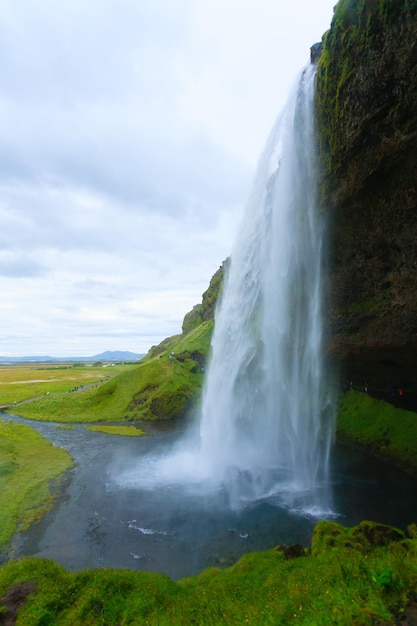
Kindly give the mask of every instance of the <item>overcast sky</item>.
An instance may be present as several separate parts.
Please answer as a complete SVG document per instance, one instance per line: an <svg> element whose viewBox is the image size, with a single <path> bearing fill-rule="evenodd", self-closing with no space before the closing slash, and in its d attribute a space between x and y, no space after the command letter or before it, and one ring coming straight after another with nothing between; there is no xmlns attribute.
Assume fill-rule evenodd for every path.
<svg viewBox="0 0 417 626"><path fill-rule="evenodd" d="M106 350L126 350L143 353L166 337L181 332L182 318L200 299L215 271L230 253L260 155L269 132L302 67L308 62L310 48L330 26L336 0L93 0L0 0L0 268L1 312L0 355L90 356Z"/></svg>

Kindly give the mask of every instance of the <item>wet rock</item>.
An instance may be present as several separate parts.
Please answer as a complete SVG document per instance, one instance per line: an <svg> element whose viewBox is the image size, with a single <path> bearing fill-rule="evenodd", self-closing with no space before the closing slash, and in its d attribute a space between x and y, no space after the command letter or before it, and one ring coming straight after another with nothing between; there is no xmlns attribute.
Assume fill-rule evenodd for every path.
<svg viewBox="0 0 417 626"><path fill-rule="evenodd" d="M371 545L380 547L385 546L394 541L400 541L404 539L404 535L400 532L393 528L385 525L362 522L353 533L355 535L363 535Z"/></svg>
<svg viewBox="0 0 417 626"><path fill-rule="evenodd" d="M313 64L317 63L322 51L322 42L318 42L314 44L313 44L310 49L310 62Z"/></svg>
<svg viewBox="0 0 417 626"><path fill-rule="evenodd" d="M409 600L406 607L404 613L400 617L399 622L400 626L417 626L417 593L413 592L409 596Z"/></svg>
<svg viewBox="0 0 417 626"><path fill-rule="evenodd" d="M287 546L283 549L285 557L288 560L298 558L304 556L305 556L305 551L303 547L299 544L291 544Z"/></svg>

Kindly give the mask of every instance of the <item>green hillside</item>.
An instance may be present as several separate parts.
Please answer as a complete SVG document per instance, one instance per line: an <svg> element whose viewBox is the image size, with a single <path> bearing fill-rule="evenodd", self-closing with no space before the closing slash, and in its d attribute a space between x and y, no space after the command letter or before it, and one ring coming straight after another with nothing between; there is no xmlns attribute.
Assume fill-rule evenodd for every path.
<svg viewBox="0 0 417 626"><path fill-rule="evenodd" d="M58 393L18 406L19 415L32 419L63 422L90 422L105 421L170 419L181 417L198 397L204 378L206 362L209 353L211 337L214 321L206 321L185 335L179 335L171 338L152 350L136 367L130 366L127 370L98 386L86 388L76 393Z"/></svg>

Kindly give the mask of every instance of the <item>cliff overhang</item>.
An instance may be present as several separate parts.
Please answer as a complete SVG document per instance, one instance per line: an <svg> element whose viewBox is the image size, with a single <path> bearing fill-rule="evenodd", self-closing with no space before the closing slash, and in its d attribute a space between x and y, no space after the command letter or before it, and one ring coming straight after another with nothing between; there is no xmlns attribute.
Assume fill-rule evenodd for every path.
<svg viewBox="0 0 417 626"><path fill-rule="evenodd" d="M417 369L410 357L417 344L417 106L417 3L402 0L338 0L329 32L324 35L317 73L317 122L321 179L321 204L328 217L329 227L328 267L329 286L325 314L329 351L340 361L344 375L351 376L349 362L369 360L369 369L388 361L407 362L417 382ZM387 358L388 351L393 351L395 359ZM387 365L385 377L391 372Z"/></svg>

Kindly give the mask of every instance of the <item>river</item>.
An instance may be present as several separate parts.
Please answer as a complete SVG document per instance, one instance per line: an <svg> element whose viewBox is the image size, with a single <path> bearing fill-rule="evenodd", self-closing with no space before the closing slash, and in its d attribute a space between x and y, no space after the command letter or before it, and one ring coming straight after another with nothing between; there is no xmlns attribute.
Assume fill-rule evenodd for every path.
<svg viewBox="0 0 417 626"><path fill-rule="evenodd" d="M146 437L123 437L88 431L80 424L69 430L57 428L57 424L31 421L12 415L4 415L5 419L30 425L54 444L67 450L74 459L75 465L66 475L54 506L41 522L14 538L10 558L34 556L52 559L72 571L88 568L112 567L165 573L175 580L198 573L209 566L223 566L234 563L241 555L249 551L269 549L279 544L300 543L308 546L317 518L304 514L274 498L253 502L239 510L230 510L219 491L199 493L182 485L167 485L152 489L139 487L141 483L121 483L116 478L128 467L146 472L146 463L137 465L139 459L165 455L183 435L182 427L172 424L148 424L140 425L148 432ZM391 524L404 529L410 523L417 520L417 484L413 479L362 452L343 446L336 446L333 452L332 468L333 508L335 520L345 525L353 525L365 519Z"/></svg>

